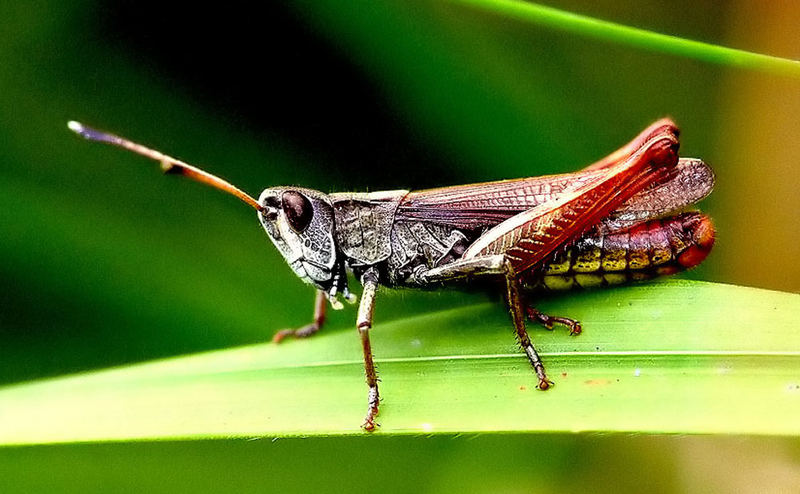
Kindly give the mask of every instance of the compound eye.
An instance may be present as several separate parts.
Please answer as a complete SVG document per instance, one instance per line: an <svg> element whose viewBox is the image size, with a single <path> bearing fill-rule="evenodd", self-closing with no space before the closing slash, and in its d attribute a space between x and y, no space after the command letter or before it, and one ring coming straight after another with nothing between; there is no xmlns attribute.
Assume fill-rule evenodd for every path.
<svg viewBox="0 0 800 494"><path fill-rule="evenodd" d="M297 233L302 233L309 225L313 216L313 208L309 199L298 192L294 191L287 191L282 194L282 207L290 227Z"/></svg>

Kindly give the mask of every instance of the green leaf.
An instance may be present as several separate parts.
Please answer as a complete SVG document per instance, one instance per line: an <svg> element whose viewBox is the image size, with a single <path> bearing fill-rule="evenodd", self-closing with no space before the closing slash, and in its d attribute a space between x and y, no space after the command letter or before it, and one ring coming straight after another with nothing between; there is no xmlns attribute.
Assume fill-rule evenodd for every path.
<svg viewBox="0 0 800 494"><path fill-rule="evenodd" d="M522 431L630 431L634 432L800 434L800 338L795 319L800 307L800 295L710 283L674 280L620 289L589 292L542 301L541 309L582 319L586 331L574 338L559 330L551 332L530 328L556 386L546 393L535 389L535 378L524 356L516 349L507 315L499 303L480 304L382 323L377 321L371 335L382 382L381 434ZM280 345L264 344L188 356L6 387L0 391L0 444L12 444L145 439L357 434L367 398L356 331L327 329L315 338ZM382 302L393 303L387 291Z"/></svg>
<svg viewBox="0 0 800 494"><path fill-rule="evenodd" d="M627 26L537 4L518 0L449 0L454 3L461 4L481 11L498 14L574 34L659 52L711 63L760 71L796 78L800 78L800 62L792 60L730 48L653 32L643 29Z"/></svg>

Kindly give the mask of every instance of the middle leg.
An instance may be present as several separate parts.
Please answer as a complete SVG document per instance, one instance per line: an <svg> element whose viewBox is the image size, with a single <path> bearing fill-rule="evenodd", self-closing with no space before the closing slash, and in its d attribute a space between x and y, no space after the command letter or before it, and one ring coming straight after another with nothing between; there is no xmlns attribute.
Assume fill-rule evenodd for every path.
<svg viewBox="0 0 800 494"><path fill-rule="evenodd" d="M368 387L368 407L362 427L367 431L373 431L377 425L375 419L379 410L379 397L377 373L375 368L369 335L369 331L372 326L374 303L378 282L378 275L374 269L369 269L361 278L363 289L357 317L357 328L362 344L366 380Z"/></svg>

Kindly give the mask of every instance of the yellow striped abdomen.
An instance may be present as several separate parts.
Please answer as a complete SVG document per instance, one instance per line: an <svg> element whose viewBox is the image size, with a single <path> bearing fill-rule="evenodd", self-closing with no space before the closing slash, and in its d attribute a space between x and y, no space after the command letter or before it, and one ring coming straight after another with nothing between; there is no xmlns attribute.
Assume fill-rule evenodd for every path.
<svg viewBox="0 0 800 494"><path fill-rule="evenodd" d="M527 289L548 291L598 287L651 279L657 276L674 274L700 264L709 253L714 244L715 232L710 218L698 212L690 212L667 218L648 221L621 232L585 235L572 246L553 255L538 268L531 269L520 278Z"/></svg>

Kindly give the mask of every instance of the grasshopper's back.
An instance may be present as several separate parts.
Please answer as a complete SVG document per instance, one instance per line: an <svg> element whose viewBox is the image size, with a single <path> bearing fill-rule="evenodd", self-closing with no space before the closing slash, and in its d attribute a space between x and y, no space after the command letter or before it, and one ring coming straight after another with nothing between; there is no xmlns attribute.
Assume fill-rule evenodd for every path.
<svg viewBox="0 0 800 494"><path fill-rule="evenodd" d="M550 203L557 203L574 191L583 188L590 188L609 174L607 168L596 168L574 173L432 189L408 193L397 205L389 237L381 237L390 246L390 254L381 266L382 280L388 285L425 286L424 274L431 269L442 267L459 260L467 250L490 229L531 209ZM670 214L707 196L713 188L714 174L702 160L687 158L679 161L660 182L650 184L634 195L572 242L563 245L531 270L527 286L539 289L572 288L612 284L672 273L692 266L679 263L669 269L650 269L635 262L640 255L649 256L647 246L657 250L664 242L676 246L670 258L678 258L677 247L693 237L694 222L650 223L645 230L653 232L653 240L638 232L629 245L621 241L628 229ZM621 252L632 261L625 261L622 268L609 266L607 278L602 276L604 269L600 266L590 272L581 267L564 269L564 262L594 256L619 257ZM578 281L566 282L562 276L579 274ZM713 231L707 218L703 231ZM601 276L597 280L588 274Z"/></svg>

